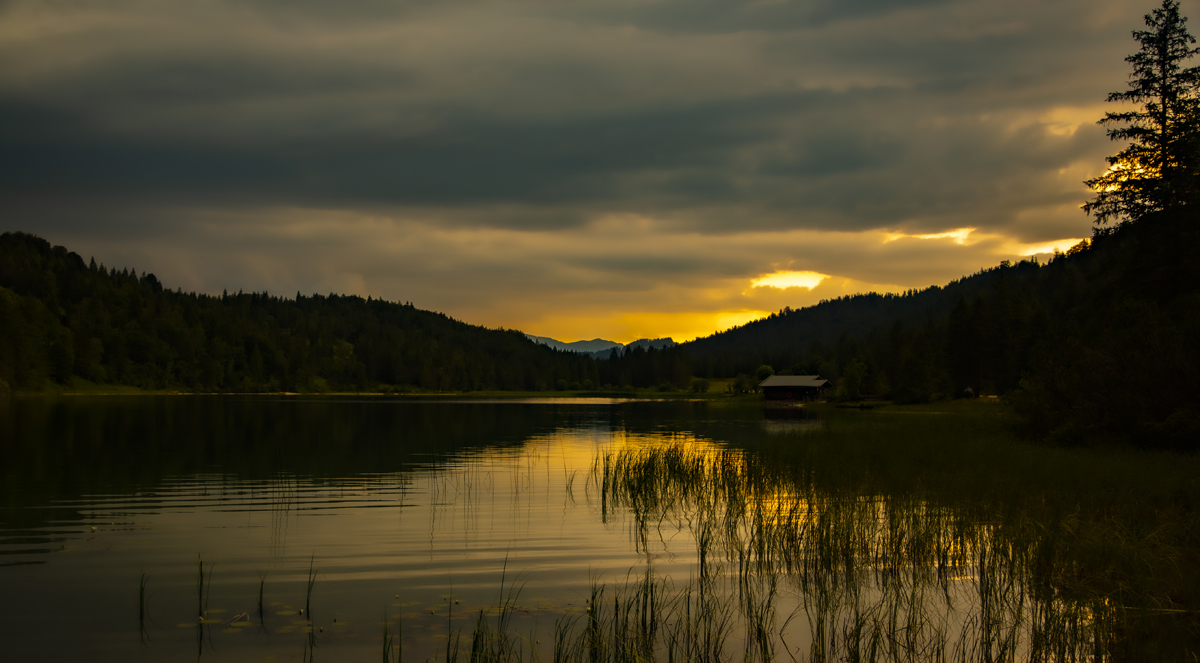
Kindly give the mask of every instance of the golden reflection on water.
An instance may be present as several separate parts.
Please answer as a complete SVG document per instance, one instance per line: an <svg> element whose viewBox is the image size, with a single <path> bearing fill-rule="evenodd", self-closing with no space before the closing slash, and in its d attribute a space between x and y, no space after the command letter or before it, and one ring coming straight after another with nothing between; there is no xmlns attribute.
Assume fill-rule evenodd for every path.
<svg viewBox="0 0 1200 663"><path fill-rule="evenodd" d="M380 434L371 446L349 437L334 452L364 456L356 471L320 474L281 470L264 477L245 477L218 469L167 475L132 492L110 491L20 507L34 514L20 529L21 540L53 541L57 550L17 542L16 529L3 531L5 560L36 565L0 567L7 603L22 607L4 623L34 636L11 651L60 658L86 650L90 660L127 660L145 654L156 660L251 660L282 654L338 660L378 656L384 618L411 660L442 659L455 633L470 635L481 609L494 616L510 595L513 633L552 633L558 619L574 616L574 642L602 629L609 641L635 643L638 656L761 660L854 658L873 646L883 660L1038 658L1042 641L1054 640L1060 659L1081 650L1098 620L1086 605L1040 591L1030 580L1028 551L993 525L916 497L830 490L812 476L695 432L696 425L632 426L606 416L537 430L504 444L471 444L414 451L382 472L378 467L395 442ZM750 419L736 421L734 429L805 443L815 426L807 420ZM148 620L139 626L121 606L137 605L138 577L148 574ZM53 638L44 616L85 626ZM531 637L540 656L552 658L551 637ZM196 589L196 563L210 570L206 587ZM434 426L448 435L470 418Z"/></svg>
<svg viewBox="0 0 1200 663"><path fill-rule="evenodd" d="M626 509L634 519L634 538L643 546L667 523L685 518L699 548L699 582L736 583L739 597L749 592L768 597L766 612L744 606L741 620L765 620L775 628L775 614L787 615L773 644L794 655L806 651L812 660L861 660L865 652L884 660L1048 660L1105 659L1111 614L1094 598L1069 599L1046 587L1035 557L1041 541L948 507L935 505L913 496L830 491L804 474L766 462L753 454L678 436L663 445L630 444L602 455L595 464L606 492L603 507L613 514ZM777 599L779 585L790 586L794 603ZM808 629L798 628L797 616L804 616Z"/></svg>

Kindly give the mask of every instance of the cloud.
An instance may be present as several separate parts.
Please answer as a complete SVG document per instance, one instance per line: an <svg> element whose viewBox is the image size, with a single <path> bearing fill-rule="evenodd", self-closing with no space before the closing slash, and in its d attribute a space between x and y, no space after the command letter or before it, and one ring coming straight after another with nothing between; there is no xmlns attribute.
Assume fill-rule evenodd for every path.
<svg viewBox="0 0 1200 663"><path fill-rule="evenodd" d="M757 288L768 287L777 289L800 288L812 290L829 276L811 271L778 271L752 280L753 287Z"/></svg>
<svg viewBox="0 0 1200 663"><path fill-rule="evenodd" d="M252 219L198 211L186 216L181 231L147 236L138 242L104 238L100 232L75 236L58 233L53 239L110 265L154 272L169 286L208 292L244 289L291 296L295 293L348 293L411 302L480 324L517 328L540 335L607 338L627 342L643 336L674 336L680 340L710 333L787 306L797 308L830 298L868 291L893 291L944 283L1005 259L1018 260L1038 248L1015 243L1003 236L969 234L969 238L897 236L895 232L764 231L725 235L685 232L650 218L616 215L556 231L461 227L426 218L398 218L344 210L259 209ZM186 245L176 241L179 233L190 238ZM1079 240L1062 240L1065 247Z"/></svg>
<svg viewBox="0 0 1200 663"><path fill-rule="evenodd" d="M1122 86L1143 9L1118 0L996 3L979 0L802 0L783 2L692 0L501 0L290 2L271 0L126 0L41 2L18 0L0 4L0 202L8 211L3 228L33 231L109 262L131 262L187 289L341 290L403 300L490 325L519 326L543 335L592 325L639 334L658 323L692 334L708 325L854 291L929 285L1089 234L1082 181L1100 171L1113 146L1095 124L1107 93ZM753 280L784 270L829 275L812 288L751 288Z"/></svg>

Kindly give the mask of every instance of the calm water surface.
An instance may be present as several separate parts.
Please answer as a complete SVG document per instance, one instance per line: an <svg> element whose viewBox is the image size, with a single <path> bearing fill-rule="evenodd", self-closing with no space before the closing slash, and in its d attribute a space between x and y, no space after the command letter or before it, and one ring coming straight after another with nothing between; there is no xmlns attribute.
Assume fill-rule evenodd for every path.
<svg viewBox="0 0 1200 663"><path fill-rule="evenodd" d="M444 648L448 630L469 629L481 607L496 606L503 589L517 589L519 629L549 631L562 615L581 613L593 582L619 583L652 567L656 574L685 583L697 574L697 544L686 509L658 522L654 535L639 543L626 511L605 506L594 465L603 454L630 447L686 444L702 451L800 433L820 423L797 414L767 417L760 407L686 402L561 401L419 402L393 400L205 397L15 398L0 402L3 500L0 512L0 627L5 660L375 660L380 654L383 615L402 616L405 658L422 661ZM201 564L206 586L196 587ZM547 649L533 634L534 649Z"/></svg>

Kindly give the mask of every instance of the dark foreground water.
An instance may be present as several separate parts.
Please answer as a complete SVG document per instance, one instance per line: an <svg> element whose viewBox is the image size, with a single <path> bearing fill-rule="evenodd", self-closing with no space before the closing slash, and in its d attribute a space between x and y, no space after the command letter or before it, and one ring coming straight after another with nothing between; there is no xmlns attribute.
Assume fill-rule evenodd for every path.
<svg viewBox="0 0 1200 663"><path fill-rule="evenodd" d="M695 520L683 505L656 521L651 537L639 532L627 509L606 504L598 458L618 450L684 445L703 454L729 441L749 445L781 435L798 435L820 423L795 412L768 416L760 407L681 402L564 401L420 402L394 400L206 397L82 397L0 399L0 461L3 466L0 511L0 655L3 660L157 661L380 660L385 612L407 660L445 659L448 634L471 631L480 610L503 603L502 592L515 593L512 629L529 635L525 646L547 658L556 619L585 613L593 584L618 585L647 571L683 586L698 576Z"/></svg>
<svg viewBox="0 0 1200 663"><path fill-rule="evenodd" d="M1080 519L1042 517L1020 490L1000 500L973 498L970 486L932 496L919 484L888 488L897 464L913 477L918 455L953 477L967 464L981 481L1012 452L1035 460L1008 467L1036 468L1055 454L1004 440L983 404L874 412L773 410L756 403L583 400L442 401L437 400L184 397L0 398L0 661L367 661L622 663L630 661L1052 661L1187 658L1144 655L1159 637L1139 637L1151 628L1182 643L1168 652L1193 652L1183 627L1190 613L1160 604L1155 594L1138 604L1097 591L1092 569L1114 568L1130 555L1106 553L1110 536L1080 549ZM1043 490L1031 501L1080 510L1074 498Z"/></svg>

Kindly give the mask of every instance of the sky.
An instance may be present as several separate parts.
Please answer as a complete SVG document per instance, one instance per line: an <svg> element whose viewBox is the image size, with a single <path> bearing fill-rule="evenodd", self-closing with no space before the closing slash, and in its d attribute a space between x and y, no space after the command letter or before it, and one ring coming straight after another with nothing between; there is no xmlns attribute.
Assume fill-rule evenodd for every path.
<svg viewBox="0 0 1200 663"><path fill-rule="evenodd" d="M644 337L695 338L777 311L861 291L893 292L942 284L999 263L1049 255L1091 235L1092 223L1079 207L1091 196L1082 181L1104 171L1104 157L1118 150L1098 125L1108 93L1126 88L1133 32L1156 3L1121 0L106 0L0 0L0 230L28 231L110 266L154 273L169 287L198 292L343 293L407 302L473 323L570 341L600 337L625 343Z"/></svg>

